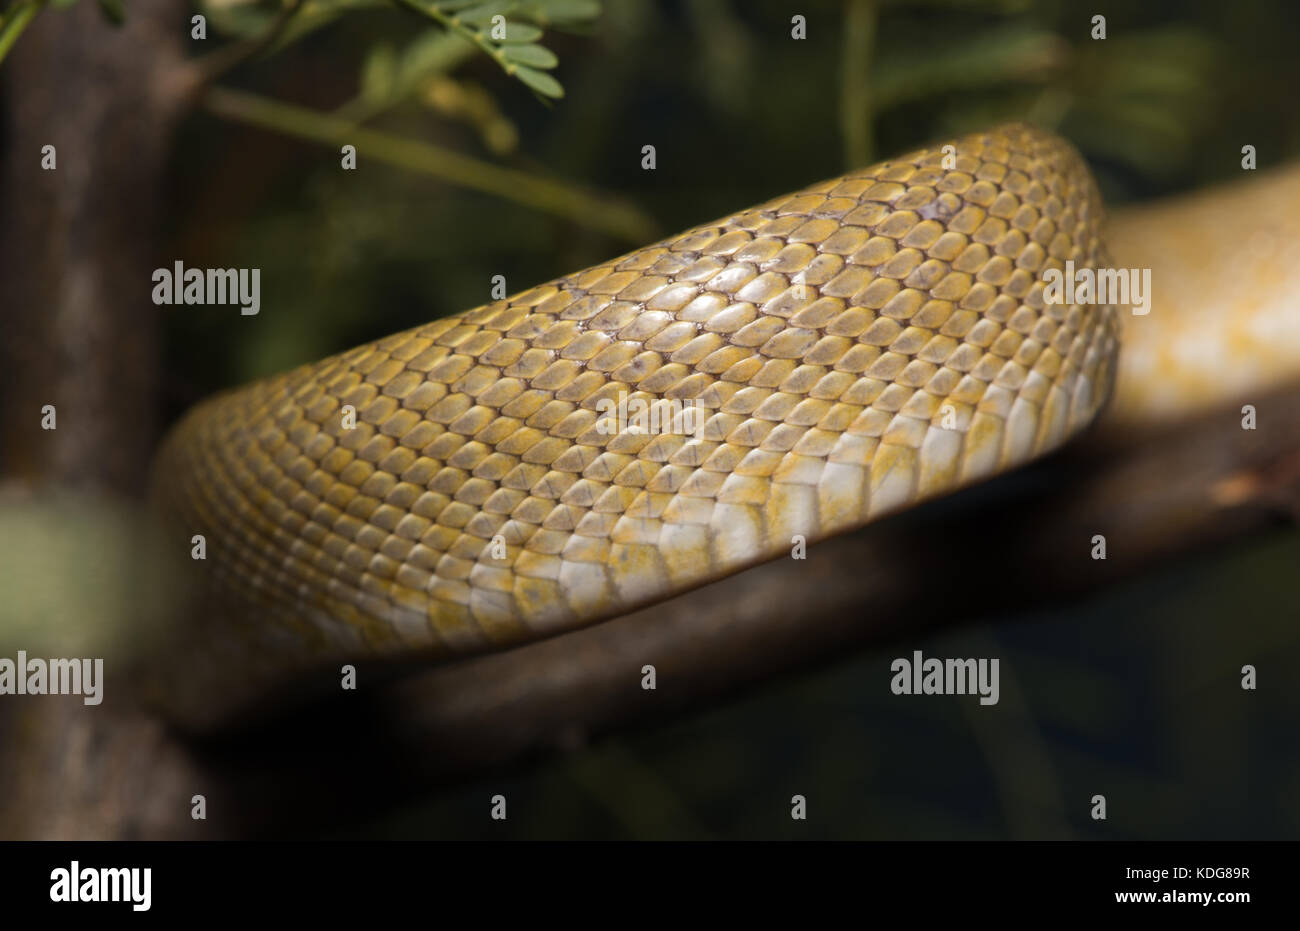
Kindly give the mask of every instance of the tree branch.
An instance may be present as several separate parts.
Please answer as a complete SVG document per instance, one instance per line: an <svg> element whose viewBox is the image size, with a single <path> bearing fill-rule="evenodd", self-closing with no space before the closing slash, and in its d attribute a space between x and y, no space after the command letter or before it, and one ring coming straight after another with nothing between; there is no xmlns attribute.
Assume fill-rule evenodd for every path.
<svg viewBox="0 0 1300 931"><path fill-rule="evenodd" d="M904 636L1066 601L1134 576L1162 563L1257 533L1300 515L1300 384L1256 401L1270 422L1268 431L1242 431L1236 405L1140 435L1102 427L1050 460L809 548L807 560L779 559L642 611L535 644L425 671L235 733L193 742L165 733L143 712L119 710L118 732L137 735L141 750L122 763L140 779L119 779L105 787L97 820L81 823L61 818L58 790L43 783L23 786L22 826L3 825L5 836L252 836L312 833L327 810L332 827L363 819L480 771L541 753L562 752L599 733L680 712L856 648L880 648ZM188 820L188 799L201 792L220 816L203 823ZM1091 537L1101 532L1112 542L1107 560L1090 559ZM640 689L641 666L657 666L658 689ZM74 734L87 718L69 708L67 724ZM990 572L1013 583L990 587Z"/></svg>
<svg viewBox="0 0 1300 931"><path fill-rule="evenodd" d="M635 206L611 198L594 195L563 182L493 165L433 144L358 126L352 121L239 91L218 87L209 91L204 100L206 107L218 116L327 145L354 143L360 156L442 179L453 184L492 195L558 216L631 242L643 242L655 238L655 222Z"/></svg>

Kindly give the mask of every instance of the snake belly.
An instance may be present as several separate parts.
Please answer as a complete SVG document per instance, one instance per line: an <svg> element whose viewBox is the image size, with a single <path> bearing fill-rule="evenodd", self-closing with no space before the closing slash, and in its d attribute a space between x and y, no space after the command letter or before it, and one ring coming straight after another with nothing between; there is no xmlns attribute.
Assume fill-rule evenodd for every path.
<svg viewBox="0 0 1300 931"><path fill-rule="evenodd" d="M785 195L594 267L215 397L191 410L169 435L155 463L155 498L184 533L205 536L202 656L172 660L177 683L202 682L203 664L239 666L241 688L193 700L204 707L251 700L296 666L364 655L452 657L544 637L632 610L927 499L1006 470L1056 447L1091 421L1111 390L1118 340L1114 307L1045 303L1043 273L1047 268L1095 268L1102 261L1100 197L1085 163L1067 142L1018 123L948 141Z"/></svg>

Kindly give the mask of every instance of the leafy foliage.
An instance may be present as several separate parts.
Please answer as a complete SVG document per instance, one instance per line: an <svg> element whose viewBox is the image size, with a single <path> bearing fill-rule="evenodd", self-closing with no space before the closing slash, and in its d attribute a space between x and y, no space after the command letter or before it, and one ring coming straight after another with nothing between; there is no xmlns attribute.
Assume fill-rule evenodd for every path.
<svg viewBox="0 0 1300 931"><path fill-rule="evenodd" d="M564 92L559 82L547 72L558 64L558 56L539 43L545 28L580 28L593 22L600 14L600 5L594 0L490 0L486 2L471 0L395 0L399 5L422 14L471 42L500 65L505 72L515 77L540 96L548 98L561 98Z"/></svg>
<svg viewBox="0 0 1300 931"><path fill-rule="evenodd" d="M564 88L550 72L559 64L558 56L541 42L546 31L588 32L602 12L598 0L358 0L305 0L273 47L276 51L335 21L351 11L394 7L432 22L436 27L421 34L400 52L383 42L369 50L361 75L362 95L370 105L389 106L406 97L435 75L447 73L467 59L468 51L476 49L491 58L506 72L542 98L562 98ZM281 12L281 4L239 0L208 0L203 6L216 30L228 35L250 39L267 32Z"/></svg>

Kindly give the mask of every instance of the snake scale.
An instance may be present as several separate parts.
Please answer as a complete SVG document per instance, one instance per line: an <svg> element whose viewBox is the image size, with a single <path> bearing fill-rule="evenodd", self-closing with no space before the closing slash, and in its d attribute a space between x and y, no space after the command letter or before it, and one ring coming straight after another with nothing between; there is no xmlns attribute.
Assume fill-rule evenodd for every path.
<svg viewBox="0 0 1300 931"><path fill-rule="evenodd" d="M1090 423L1111 392L1119 340L1117 309L1045 302L1043 271L1103 265L1101 198L1086 165L1070 145L1049 133L1017 123L965 136L805 188L569 276L215 397L197 406L172 430L155 463L155 498L175 526L206 539L201 616L193 623L203 658L177 662L168 701L202 707L250 701L298 668L367 656L449 658L546 637L644 606L818 540L1014 467L1058 446ZM238 665L242 694L182 695L206 680L199 663ZM654 411L646 431L616 420L620 410ZM689 430L680 416L684 405L703 409Z"/></svg>

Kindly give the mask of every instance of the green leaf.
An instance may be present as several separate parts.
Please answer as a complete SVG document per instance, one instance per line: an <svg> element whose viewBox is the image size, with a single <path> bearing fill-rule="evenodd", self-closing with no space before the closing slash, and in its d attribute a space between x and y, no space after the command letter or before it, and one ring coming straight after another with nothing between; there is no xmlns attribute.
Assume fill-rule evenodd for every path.
<svg viewBox="0 0 1300 931"><path fill-rule="evenodd" d="M397 72L397 92L408 93L422 80L434 74L446 73L473 54L474 46L459 34L446 32L440 29L431 29L415 39L401 52Z"/></svg>
<svg viewBox="0 0 1300 931"><path fill-rule="evenodd" d="M508 60L517 64L535 68L548 69L554 68L558 63L558 59L554 53L542 46L534 44L527 45L508 45L502 47L502 51Z"/></svg>
<svg viewBox="0 0 1300 931"><path fill-rule="evenodd" d="M123 5L122 0L98 0L98 6L105 19L114 25L119 26L123 24L125 20L125 11Z"/></svg>
<svg viewBox="0 0 1300 931"><path fill-rule="evenodd" d="M535 0L534 5L542 9L547 21L569 23L590 21L600 17L601 7L598 0Z"/></svg>
<svg viewBox="0 0 1300 931"><path fill-rule="evenodd" d="M531 43L541 38L543 34L542 30L535 26L528 24L508 21L505 30L505 38L499 41L507 44L522 43Z"/></svg>
<svg viewBox="0 0 1300 931"><path fill-rule="evenodd" d="M527 20L545 28L563 31L581 33L589 32L601 13L600 3L595 0L524 0L518 7L514 14L516 18Z"/></svg>
<svg viewBox="0 0 1300 931"><path fill-rule="evenodd" d="M495 15L505 15L513 5L509 0L491 0L466 9L456 14L456 18L463 23L479 26L487 26Z"/></svg>
<svg viewBox="0 0 1300 931"><path fill-rule="evenodd" d="M1044 83L1064 67L1070 52L1069 45L1059 36L1049 32L1013 26L992 29L984 33L945 43L936 43L923 55L916 55L911 50L882 55L873 71L874 85L872 92L879 110L923 99L1015 82Z"/></svg>
<svg viewBox="0 0 1300 931"><path fill-rule="evenodd" d="M267 52L273 54L286 48L305 36L332 23L349 11L386 6L390 0L304 0L303 5ZM271 16L251 33L257 35L263 34L273 20ZM209 23L222 32L232 31L209 15Z"/></svg>
<svg viewBox="0 0 1300 931"><path fill-rule="evenodd" d="M560 99L564 94L563 88L555 78L545 72L536 70L525 65L519 65L514 68L514 73L524 84L543 96Z"/></svg>
<svg viewBox="0 0 1300 931"><path fill-rule="evenodd" d="M244 4L225 7L202 3L199 7L206 17L209 29L221 35L247 37L264 33L274 18L274 14L263 8Z"/></svg>
<svg viewBox="0 0 1300 931"><path fill-rule="evenodd" d="M397 55L391 46L384 44L375 47L367 57L361 72L361 94L363 98L374 103L381 103L387 100L395 93L397 81Z"/></svg>

